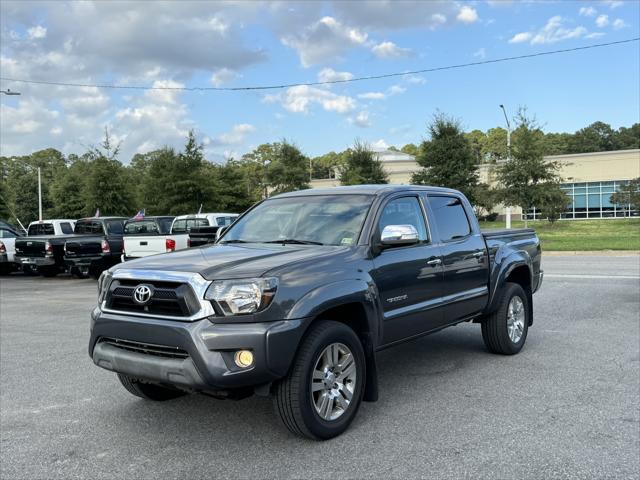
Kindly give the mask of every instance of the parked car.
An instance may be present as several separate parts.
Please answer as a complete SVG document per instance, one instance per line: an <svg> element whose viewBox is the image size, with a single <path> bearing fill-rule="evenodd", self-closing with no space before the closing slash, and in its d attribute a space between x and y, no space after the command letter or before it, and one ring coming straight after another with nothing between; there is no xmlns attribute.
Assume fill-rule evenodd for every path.
<svg viewBox="0 0 640 480"><path fill-rule="evenodd" d="M215 242L217 238L217 234L219 229L229 226L239 215L230 213L202 213L204 214L187 215L179 216L174 220L171 231L172 235L184 234L188 234L191 248Z"/></svg>
<svg viewBox="0 0 640 480"><path fill-rule="evenodd" d="M52 219L32 222L28 225L27 236L16 239L15 246L15 259L22 266L22 270L26 273L37 273L47 276L54 276L64 270L64 244L67 238L73 234L76 220L62 219Z"/></svg>
<svg viewBox="0 0 640 480"><path fill-rule="evenodd" d="M126 261L160 253L170 252L188 247L188 235L184 234L177 241L174 237L170 235L172 223L175 217L171 216L151 216L141 219L130 219L125 222L124 229L122 261Z"/></svg>
<svg viewBox="0 0 640 480"><path fill-rule="evenodd" d="M533 319L532 294L538 290L543 278L540 243L533 229L498 230L482 234L470 203L460 192L446 188L378 185L302 191L278 195L257 204L235 221L215 245L142 259L110 268L99 280L98 306L92 312L88 352L97 366L116 372L123 386L132 394L149 400L167 400L194 391L222 397L240 397L254 393L273 396L276 411L290 432L313 439L327 439L342 433L351 423L362 401L375 401L379 395L375 352L462 322L480 323L484 342L489 352L510 355L522 350ZM398 395L383 388L381 395Z"/></svg>
<svg viewBox="0 0 640 480"><path fill-rule="evenodd" d="M90 275L96 278L106 269L120 262L123 249L123 240L124 224L127 219L123 217L98 217L96 218L87 218L78 220L74 229L74 235L66 240L64 247L64 262L72 275L83 278Z"/></svg>
<svg viewBox="0 0 640 480"><path fill-rule="evenodd" d="M4 222L0 222L0 275L6 275L19 268L19 266L15 261L15 239L24 235L17 229Z"/></svg>

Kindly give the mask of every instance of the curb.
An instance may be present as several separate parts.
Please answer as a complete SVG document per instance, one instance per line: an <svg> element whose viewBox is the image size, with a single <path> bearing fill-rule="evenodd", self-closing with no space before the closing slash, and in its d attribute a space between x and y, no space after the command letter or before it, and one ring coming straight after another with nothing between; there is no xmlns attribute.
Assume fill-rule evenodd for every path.
<svg viewBox="0 0 640 480"><path fill-rule="evenodd" d="M604 256L619 257L640 256L640 250L611 250L589 251L545 251L544 248L541 254L551 256Z"/></svg>

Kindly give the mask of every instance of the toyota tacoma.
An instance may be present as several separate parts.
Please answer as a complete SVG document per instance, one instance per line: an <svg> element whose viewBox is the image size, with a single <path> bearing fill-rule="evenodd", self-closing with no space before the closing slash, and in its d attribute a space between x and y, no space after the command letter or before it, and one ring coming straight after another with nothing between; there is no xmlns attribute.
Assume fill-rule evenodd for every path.
<svg viewBox="0 0 640 480"><path fill-rule="evenodd" d="M168 400L191 392L226 398L240 398L252 394L271 396L283 424L294 434L313 439L327 439L342 433L351 423L362 401L376 401L379 395L375 352L462 322L478 323L488 351L509 356L521 351L533 320L532 295L542 283L540 242L532 228L481 232L469 201L458 191L435 187L378 185L300 191L278 195L258 203L233 222L216 244L127 262L104 272L98 283L98 304L92 313L88 353L97 366L116 372L122 385L132 394L150 400Z"/></svg>

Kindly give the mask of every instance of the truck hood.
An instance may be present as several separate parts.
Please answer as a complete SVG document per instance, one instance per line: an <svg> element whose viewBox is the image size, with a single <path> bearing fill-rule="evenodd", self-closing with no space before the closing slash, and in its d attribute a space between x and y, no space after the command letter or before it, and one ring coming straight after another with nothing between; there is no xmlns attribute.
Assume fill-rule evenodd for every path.
<svg viewBox="0 0 640 480"><path fill-rule="evenodd" d="M269 244L236 244L232 245L213 245L199 248L187 249L172 253L154 255L120 264L111 270L127 269L178 272L198 273L208 280L238 278L258 277L266 274L271 271L289 267L296 263L336 254L351 247L340 246L287 245Z"/></svg>

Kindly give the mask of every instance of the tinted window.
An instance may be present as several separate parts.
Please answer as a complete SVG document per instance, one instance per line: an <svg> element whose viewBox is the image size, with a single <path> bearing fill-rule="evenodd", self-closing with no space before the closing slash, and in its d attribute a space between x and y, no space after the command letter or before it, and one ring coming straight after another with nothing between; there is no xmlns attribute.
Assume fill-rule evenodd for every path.
<svg viewBox="0 0 640 480"><path fill-rule="evenodd" d="M237 217L238 216L219 216L221 217L216 217L216 220L217 226L227 226L231 224Z"/></svg>
<svg viewBox="0 0 640 480"><path fill-rule="evenodd" d="M80 221L76 223L74 231L75 234L103 234L103 228L101 222L91 221Z"/></svg>
<svg viewBox="0 0 640 480"><path fill-rule="evenodd" d="M55 235L53 224L49 223L33 224L28 227L28 235L32 236L43 235Z"/></svg>
<svg viewBox="0 0 640 480"><path fill-rule="evenodd" d="M151 235L160 233L158 226L155 220L143 220L139 221L135 221L127 223L124 228L124 235Z"/></svg>
<svg viewBox="0 0 640 480"><path fill-rule="evenodd" d="M417 197L404 197L392 200L387 203L380 217L378 224L379 233L381 233L386 226L393 225L412 225L418 233L418 238L422 241L426 241L428 238L423 214Z"/></svg>
<svg viewBox="0 0 640 480"><path fill-rule="evenodd" d="M453 197L439 196L428 196L429 202L434 215L439 234L442 241L447 241L465 237L471 233L471 229L464 208L459 199Z"/></svg>
<svg viewBox="0 0 640 480"><path fill-rule="evenodd" d="M119 235L123 234L123 221L121 220L111 220L113 221L108 221L106 222L108 233L112 235Z"/></svg>
<svg viewBox="0 0 640 480"><path fill-rule="evenodd" d="M73 232L73 228L70 223L66 222L62 222L60 225L61 230L63 234L72 234Z"/></svg>
<svg viewBox="0 0 640 480"><path fill-rule="evenodd" d="M169 234L171 230L171 226L173 221L173 217L169 217L171 218L162 218L157 220L159 224L160 232L162 234Z"/></svg>
<svg viewBox="0 0 640 480"><path fill-rule="evenodd" d="M193 219L181 219L177 220L173 223L172 232L175 233L186 233L193 227L204 227L209 226L209 221L205 218Z"/></svg>
<svg viewBox="0 0 640 480"><path fill-rule="evenodd" d="M11 231L2 229L0 231L0 238L16 238L17 236L16 234Z"/></svg>

